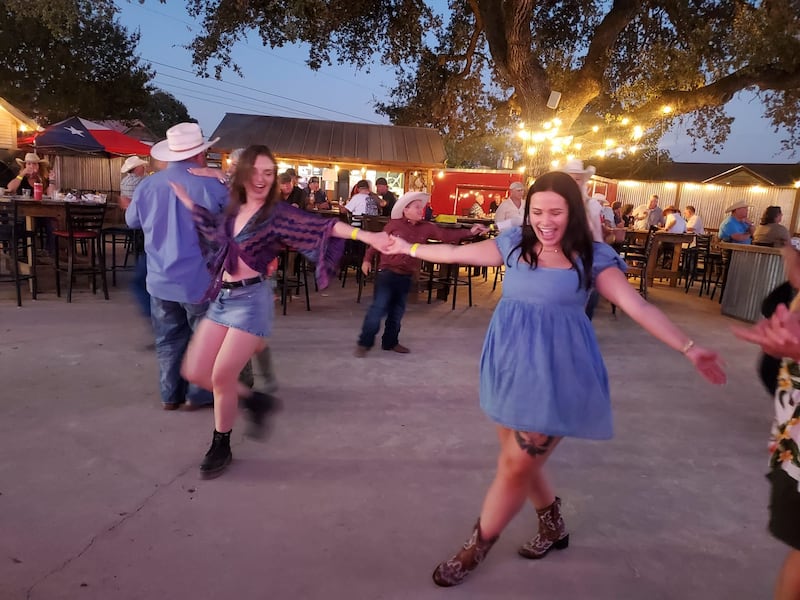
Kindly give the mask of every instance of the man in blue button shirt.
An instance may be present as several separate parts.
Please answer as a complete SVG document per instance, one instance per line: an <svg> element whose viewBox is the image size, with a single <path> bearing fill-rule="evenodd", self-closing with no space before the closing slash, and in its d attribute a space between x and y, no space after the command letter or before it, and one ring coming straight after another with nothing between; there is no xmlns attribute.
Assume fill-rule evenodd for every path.
<svg viewBox="0 0 800 600"><path fill-rule="evenodd" d="M723 242L745 244L751 244L754 225L747 218L749 206L744 200L735 203L727 208L725 212L730 213L721 224L718 234L720 240Z"/></svg>
<svg viewBox="0 0 800 600"><path fill-rule="evenodd" d="M190 212L177 200L167 181L173 181L185 186L193 200L214 213L220 213L228 202L228 188L217 179L190 175L188 168L206 166L205 151L220 138L204 142L200 126L194 123L181 123L167 130L167 139L153 146L151 157L168 163L167 168L145 179L135 190L132 201L125 214L128 227L143 229L147 262L147 289L151 296L151 319L155 335L156 351L160 372L161 401L165 410L175 410L185 401L192 407L213 404L212 392L189 385L180 375L181 362L193 330L206 311L209 302L200 302L212 280L200 249L199 239Z"/></svg>

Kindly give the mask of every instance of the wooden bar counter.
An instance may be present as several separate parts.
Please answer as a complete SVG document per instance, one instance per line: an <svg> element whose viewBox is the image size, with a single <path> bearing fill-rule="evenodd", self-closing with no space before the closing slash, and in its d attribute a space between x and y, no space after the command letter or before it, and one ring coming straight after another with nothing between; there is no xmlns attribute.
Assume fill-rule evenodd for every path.
<svg viewBox="0 0 800 600"><path fill-rule="evenodd" d="M727 243L720 243L719 247L723 252L730 251L730 262L721 305L722 314L753 323L761 318L761 305L763 300L773 289L786 280L785 271L780 248Z"/></svg>

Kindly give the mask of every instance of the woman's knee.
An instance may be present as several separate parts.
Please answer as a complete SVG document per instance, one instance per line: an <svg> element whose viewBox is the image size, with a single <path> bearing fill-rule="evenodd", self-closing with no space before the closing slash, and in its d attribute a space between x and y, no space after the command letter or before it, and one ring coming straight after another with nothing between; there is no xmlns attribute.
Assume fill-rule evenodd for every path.
<svg viewBox="0 0 800 600"><path fill-rule="evenodd" d="M187 382L198 385L198 384L207 383L207 378L203 372L198 367L197 363L189 360L185 357L181 366L181 375Z"/></svg>

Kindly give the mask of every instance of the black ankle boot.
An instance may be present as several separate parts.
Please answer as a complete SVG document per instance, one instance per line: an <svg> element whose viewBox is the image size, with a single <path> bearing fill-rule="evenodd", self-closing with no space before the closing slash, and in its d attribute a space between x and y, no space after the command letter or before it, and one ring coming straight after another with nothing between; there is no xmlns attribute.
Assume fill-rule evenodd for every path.
<svg viewBox="0 0 800 600"><path fill-rule="evenodd" d="M230 463L232 459L232 455L230 447L230 438L231 430L225 433L221 433L215 430L214 432L211 446L207 452L200 466L201 478L210 479L220 476Z"/></svg>
<svg viewBox="0 0 800 600"><path fill-rule="evenodd" d="M259 392L253 392L250 397L244 399L244 406L249 424L244 434L255 439L261 439L265 436L267 416L279 408L279 401L273 396Z"/></svg>

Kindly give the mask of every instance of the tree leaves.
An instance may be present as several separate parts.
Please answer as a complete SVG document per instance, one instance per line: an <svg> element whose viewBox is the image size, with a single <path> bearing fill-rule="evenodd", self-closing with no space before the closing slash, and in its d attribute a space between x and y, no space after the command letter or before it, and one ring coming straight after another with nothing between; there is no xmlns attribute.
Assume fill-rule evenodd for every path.
<svg viewBox="0 0 800 600"><path fill-rule="evenodd" d="M0 10L0 30L14 33L0 37L0 94L25 112L46 122L52 122L76 115L97 119L113 118L122 119L138 117L137 111L148 103L150 89L147 85L153 76L149 66L140 64L135 53L139 34L130 34L112 18L108 7L102 2L69 1L50 3L48 10L32 11L28 5L18 13L6 8ZM66 19L59 9L67 6L78 11Z"/></svg>

